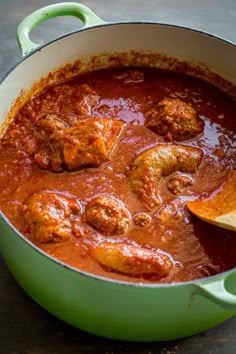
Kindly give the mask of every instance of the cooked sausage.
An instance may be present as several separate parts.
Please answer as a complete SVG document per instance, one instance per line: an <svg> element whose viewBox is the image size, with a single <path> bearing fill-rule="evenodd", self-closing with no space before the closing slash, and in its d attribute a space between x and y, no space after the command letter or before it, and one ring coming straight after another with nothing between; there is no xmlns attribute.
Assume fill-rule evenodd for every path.
<svg viewBox="0 0 236 354"><path fill-rule="evenodd" d="M77 200L63 196L64 195L42 191L33 194L27 201L23 208L24 217L27 225L27 232L30 233L33 240L39 243L58 242L65 241L69 239L73 232L72 229L75 216L79 214L81 210L81 208Z"/></svg>
<svg viewBox="0 0 236 354"><path fill-rule="evenodd" d="M200 149L192 147L186 146L167 144L162 144L145 151L136 157L131 167L131 171L130 180L132 189L145 204L149 209L161 203L158 186L162 176L166 176L176 171L192 173L196 172L202 158L203 153Z"/></svg>
<svg viewBox="0 0 236 354"><path fill-rule="evenodd" d="M167 98L169 97L163 99L155 106L148 111L147 111L145 116L146 118L146 126L160 135L164 135L168 141L173 141L171 140L180 141L187 140L195 137L200 134L203 130L204 124L202 120L198 118L196 110L189 104L177 98Z"/></svg>
<svg viewBox="0 0 236 354"><path fill-rule="evenodd" d="M124 123L118 120L106 118L103 119L87 118L74 123L73 125L60 130L56 130L49 136L49 140L46 145L42 147L40 151L35 154L34 159L41 168L51 170L55 172L60 172L64 170L73 171L84 166L98 166L109 159L109 157L114 148L118 138L124 125Z"/></svg>
<svg viewBox="0 0 236 354"><path fill-rule="evenodd" d="M87 206L85 212L85 220L98 231L106 236L111 235L119 235L125 232L130 222L130 216L129 212L123 204L122 202L110 196L101 195L93 199Z"/></svg>
<svg viewBox="0 0 236 354"><path fill-rule="evenodd" d="M120 272L128 275L137 276L151 274L156 274L160 277L167 276L173 266L173 262L167 255L163 254L156 250L150 250L136 246L124 243L125 242L118 243L114 243L109 241L105 241L97 245L92 248L91 253L92 256L98 263L112 271Z"/></svg>

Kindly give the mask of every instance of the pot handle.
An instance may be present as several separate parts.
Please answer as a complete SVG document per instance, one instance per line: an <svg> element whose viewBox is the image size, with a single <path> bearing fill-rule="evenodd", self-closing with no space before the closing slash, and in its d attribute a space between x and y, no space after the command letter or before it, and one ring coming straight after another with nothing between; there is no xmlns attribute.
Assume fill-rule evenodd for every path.
<svg viewBox="0 0 236 354"><path fill-rule="evenodd" d="M215 281L194 285L198 288L196 293L205 297L212 301L216 304L228 310L235 311L236 311L236 288L235 286L236 282L235 275L235 271L234 273L230 273L229 275Z"/></svg>
<svg viewBox="0 0 236 354"><path fill-rule="evenodd" d="M32 13L25 18L19 25L17 29L17 38L19 46L21 50L22 56L24 56L34 49L35 49L41 45L35 43L30 40L29 35L30 31L35 27L41 23L49 19L60 16L73 16L79 18L83 22L85 27L96 25L104 23L104 21L95 15L89 8L84 5L78 3L72 2L65 2L63 3L58 3L44 7Z"/></svg>

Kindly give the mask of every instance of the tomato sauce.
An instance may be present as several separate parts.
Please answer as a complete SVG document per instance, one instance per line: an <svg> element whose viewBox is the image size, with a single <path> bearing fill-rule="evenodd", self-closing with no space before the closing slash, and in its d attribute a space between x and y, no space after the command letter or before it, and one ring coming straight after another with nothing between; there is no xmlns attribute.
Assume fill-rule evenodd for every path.
<svg viewBox="0 0 236 354"><path fill-rule="evenodd" d="M187 281L213 275L236 267L236 240L235 233L206 223L196 218L187 210L186 201L194 200L211 192L222 183L228 170L236 168L236 127L235 120L236 104L235 100L209 84L189 76L160 69L138 68L112 68L84 74L45 89L42 93L28 101L21 109L10 124L1 140L0 151L0 208L16 228L50 255L76 268L97 275L125 281L168 283ZM123 202L130 214L132 219L126 231L122 234L104 237L115 242L126 242L158 250L172 258L174 265L168 275L159 279L158 277L127 274L104 267L90 256L88 245L94 241L87 234L99 237L99 233L86 223L82 217L80 227L80 236L70 238L64 242L37 242L26 228L22 207L31 195L42 190L54 192L64 196L76 198L79 202L83 213L87 205L95 196L106 195L114 197ZM172 175L162 176L159 186L161 204L149 210L131 189L128 177L132 163L137 156L147 149L166 143L167 136L160 135L145 126L146 112L165 97L182 100L193 107L204 124L202 133L188 140L177 142L181 145L201 149L203 156L197 172L188 174L194 181L178 194L173 194L167 187ZM99 118L110 118L125 122L124 126L109 159L98 166L86 166L77 170L57 172L41 168L33 158L39 139L37 121L46 114L52 114L69 123L88 117ZM143 212L149 215L150 221L140 226L133 221L136 215ZM170 145L176 141L168 141Z"/></svg>

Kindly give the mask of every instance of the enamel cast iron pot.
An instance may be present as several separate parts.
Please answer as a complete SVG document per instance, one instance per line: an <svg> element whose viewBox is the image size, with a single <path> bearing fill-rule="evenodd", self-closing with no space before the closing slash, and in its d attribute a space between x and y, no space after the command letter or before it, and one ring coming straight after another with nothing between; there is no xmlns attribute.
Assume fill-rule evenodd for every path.
<svg viewBox="0 0 236 354"><path fill-rule="evenodd" d="M214 276L190 282L174 284L134 284L102 278L78 270L52 258L36 247L15 229L2 213L0 219L0 252L7 266L19 284L34 300L51 313L68 323L83 330L99 335L116 339L135 341L157 341L174 339L192 335L204 331L221 323L236 314L236 268ZM21 99L33 84L65 64L72 63L81 58L90 58L102 53L121 53L130 51L151 51L165 54L180 61L190 61L203 66L218 76L236 86L236 46L219 38L194 30L176 26L154 23L105 23L86 7L77 3L61 3L46 7L31 14L20 24L17 34L23 57L21 61L6 75L0 86L0 115L4 128L4 122L10 111L14 112L13 103L17 100L20 108ZM85 24L81 30L71 33L40 47L29 39L29 32L38 24L49 18L64 15L77 16Z"/></svg>

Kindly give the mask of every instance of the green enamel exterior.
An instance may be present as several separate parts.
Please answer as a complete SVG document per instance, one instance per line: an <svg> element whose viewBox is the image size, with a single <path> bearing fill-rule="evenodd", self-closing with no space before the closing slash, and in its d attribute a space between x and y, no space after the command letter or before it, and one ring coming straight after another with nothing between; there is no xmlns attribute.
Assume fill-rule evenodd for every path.
<svg viewBox="0 0 236 354"><path fill-rule="evenodd" d="M40 9L34 12L28 16L22 21L18 27L17 32L17 39L23 56L40 46L29 39L29 34L31 30L41 23L49 19L60 16L73 16L78 18L83 22L85 27L96 25L104 23L105 22L98 17L87 7L81 4L72 2L65 3L60 3L47 6Z"/></svg>

